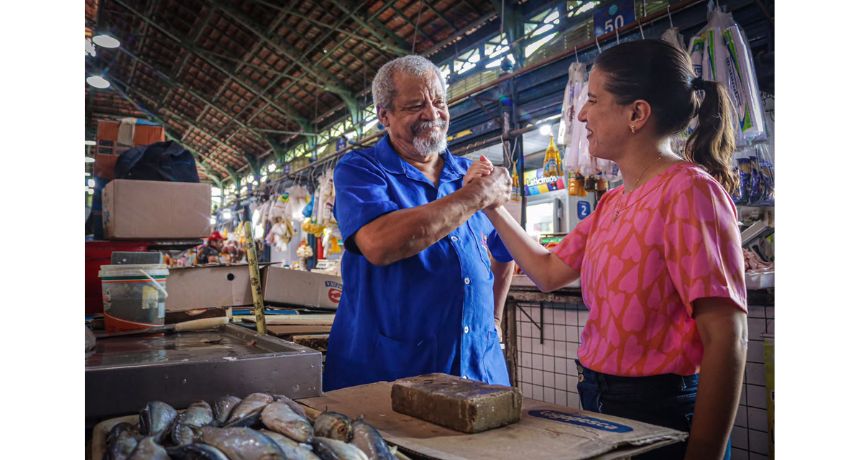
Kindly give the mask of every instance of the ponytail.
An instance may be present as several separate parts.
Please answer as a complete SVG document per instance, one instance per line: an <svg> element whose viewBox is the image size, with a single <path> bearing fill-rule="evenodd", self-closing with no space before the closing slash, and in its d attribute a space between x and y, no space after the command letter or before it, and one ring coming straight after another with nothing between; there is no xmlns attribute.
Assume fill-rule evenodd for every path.
<svg viewBox="0 0 860 460"><path fill-rule="evenodd" d="M694 82L695 89L701 88L704 92L704 97L698 111L698 124L686 144L684 154L687 159L704 167L730 194L734 194L739 186L739 180L732 164L735 145L735 137L731 103L726 89L721 83L709 81L703 81L697 78Z"/></svg>

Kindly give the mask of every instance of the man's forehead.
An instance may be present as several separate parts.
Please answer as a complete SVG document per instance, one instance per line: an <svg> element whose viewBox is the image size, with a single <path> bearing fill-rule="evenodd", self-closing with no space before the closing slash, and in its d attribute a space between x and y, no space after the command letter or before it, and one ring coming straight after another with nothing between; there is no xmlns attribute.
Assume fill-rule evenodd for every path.
<svg viewBox="0 0 860 460"><path fill-rule="evenodd" d="M433 93L442 91L442 86L436 73L431 70L420 75L416 75L408 72L399 72L395 73L393 78L398 94L402 94L410 92L422 92L428 89Z"/></svg>

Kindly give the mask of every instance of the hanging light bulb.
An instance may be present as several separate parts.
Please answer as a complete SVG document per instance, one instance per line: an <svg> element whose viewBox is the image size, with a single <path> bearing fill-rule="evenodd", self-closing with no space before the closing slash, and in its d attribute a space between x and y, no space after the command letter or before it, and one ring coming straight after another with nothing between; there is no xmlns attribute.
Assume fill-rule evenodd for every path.
<svg viewBox="0 0 860 460"><path fill-rule="evenodd" d="M541 125L539 129L540 134L546 136L550 135L551 133L551 129L549 125Z"/></svg>
<svg viewBox="0 0 860 460"><path fill-rule="evenodd" d="M91 157L85 157L85 163L94 163L95 161L95 159Z"/></svg>
<svg viewBox="0 0 860 460"><path fill-rule="evenodd" d="M104 78L100 75L93 75L86 78L86 82L90 85L96 88L103 89L110 87L110 82Z"/></svg>
<svg viewBox="0 0 860 460"><path fill-rule="evenodd" d="M112 36L103 32L102 34L97 35L92 38L93 43L101 47L108 48L116 48L120 46L119 40Z"/></svg>
<svg viewBox="0 0 860 460"><path fill-rule="evenodd" d="M88 146L94 146L96 145L96 141L92 140L85 140L85 145Z"/></svg>

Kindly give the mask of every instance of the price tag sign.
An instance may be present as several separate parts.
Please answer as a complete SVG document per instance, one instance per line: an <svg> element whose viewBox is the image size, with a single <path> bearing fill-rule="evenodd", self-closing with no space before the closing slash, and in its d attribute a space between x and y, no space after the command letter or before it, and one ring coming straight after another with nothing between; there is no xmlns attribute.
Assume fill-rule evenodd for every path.
<svg viewBox="0 0 860 460"><path fill-rule="evenodd" d="M591 212L591 205L589 202L581 200L577 202L577 216L579 220L585 219Z"/></svg>
<svg viewBox="0 0 860 460"><path fill-rule="evenodd" d="M635 13L633 0L617 0L615 1L605 2L600 8L596 10L593 16L595 29L595 36L599 37L607 33L612 33L628 24L635 22Z"/></svg>

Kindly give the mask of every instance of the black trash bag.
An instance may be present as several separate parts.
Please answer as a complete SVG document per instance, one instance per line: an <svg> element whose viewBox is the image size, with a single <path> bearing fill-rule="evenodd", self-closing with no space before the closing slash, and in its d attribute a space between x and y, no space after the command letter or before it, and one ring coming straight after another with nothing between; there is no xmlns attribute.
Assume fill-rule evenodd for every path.
<svg viewBox="0 0 860 460"><path fill-rule="evenodd" d="M167 141L132 148L120 155L115 166L115 179L124 179L200 183L195 160L192 154L178 143L171 141Z"/></svg>

